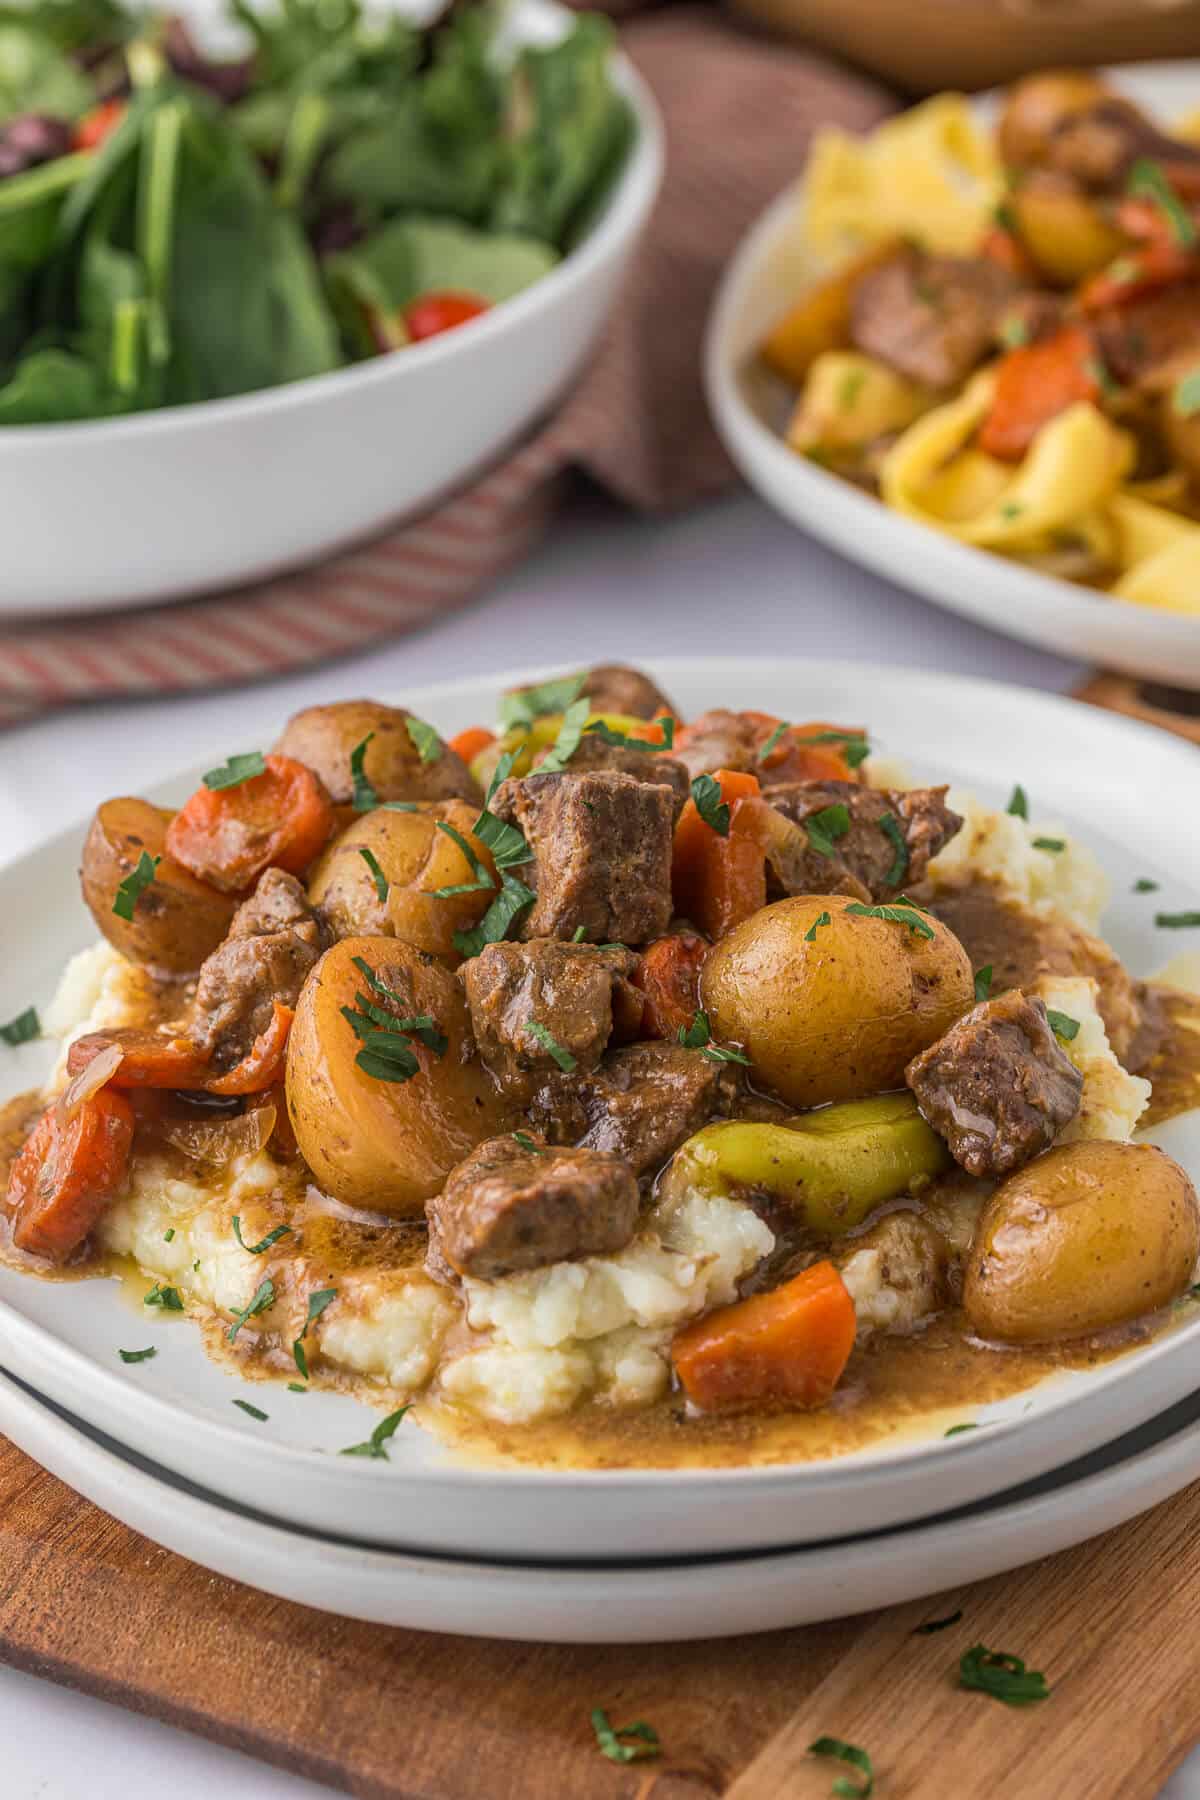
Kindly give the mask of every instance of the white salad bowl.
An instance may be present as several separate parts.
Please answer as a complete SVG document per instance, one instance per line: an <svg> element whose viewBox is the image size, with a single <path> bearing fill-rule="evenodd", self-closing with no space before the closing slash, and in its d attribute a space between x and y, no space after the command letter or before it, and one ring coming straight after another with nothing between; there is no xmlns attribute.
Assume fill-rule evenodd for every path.
<svg viewBox="0 0 1200 1800"><path fill-rule="evenodd" d="M43 612L89 612L212 591L299 567L415 513L469 480L523 434L564 391L594 348L657 193L663 168L663 129L652 95L624 56L613 59L613 81L632 109L635 127L625 161L589 231L549 274L461 329L352 367L262 391L117 419L0 429L0 477L6 551L0 568L0 617ZM545 43L558 37L571 16L550 0L518 0L508 27L515 41ZM193 0L178 10L193 16L208 10Z"/></svg>

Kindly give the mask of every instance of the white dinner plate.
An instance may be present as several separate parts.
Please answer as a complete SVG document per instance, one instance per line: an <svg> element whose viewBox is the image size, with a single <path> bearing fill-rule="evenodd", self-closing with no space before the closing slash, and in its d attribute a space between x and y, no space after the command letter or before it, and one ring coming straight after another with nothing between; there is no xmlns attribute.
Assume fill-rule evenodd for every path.
<svg viewBox="0 0 1200 1800"><path fill-rule="evenodd" d="M195 1325L132 1307L114 1281L44 1282L0 1268L0 1363L126 1446L231 1499L308 1527L375 1542L466 1555L590 1559L748 1550L869 1530L931 1515L1035 1476L1164 1410L1193 1389L1200 1350L1200 1316L1184 1308L1166 1334L1114 1362L1065 1374L977 1414L990 1428L945 1439L946 1418L835 1461L753 1469L571 1472L465 1468L409 1420L392 1440L390 1463L343 1458L332 1453L367 1437L372 1415L345 1396L239 1381L204 1355ZM713 703L762 708L794 720L830 718L868 725L877 744L907 757L916 774L960 780L1002 806L1017 780L1025 785L1036 824L1074 829L1098 851L1114 882L1107 934L1134 973L1149 974L1180 948L1180 933L1155 930L1154 910L1193 908L1200 897L1200 838L1190 830L1200 763L1195 750L1160 732L1068 701L995 684L855 666L682 658L653 669L686 717ZM64 957L95 937L76 890L83 823L0 872L0 914L8 923L7 955L0 966L0 1019L49 999ZM523 671L396 695L447 733L494 716L497 693L508 682L554 671ZM1151 1135L1200 1176L1200 1112L1173 1121ZM249 726L242 700L209 761L273 740L278 721ZM49 1065L48 1045L2 1053L8 1091L31 1085ZM166 802L182 800L199 777L194 773L153 791ZM156 1359L126 1368L116 1350L154 1344ZM256 1423L232 1407L241 1395L270 1415ZM1154 896L1133 894L1134 881L1148 875L1162 883Z"/></svg>
<svg viewBox="0 0 1200 1800"><path fill-rule="evenodd" d="M812 271L798 238L802 178L795 180L765 211L738 248L722 280L708 327L705 350L705 387L718 430L748 483L780 513L857 562L937 603L991 628L1066 655L1174 685L1200 689L1200 619L1112 600L1101 593L1031 570L998 555L972 548L900 514L788 448L781 434L790 390L757 367L755 353L766 331L802 289ZM1153 115L1168 123L1200 105L1200 60L1110 70L1113 79Z"/></svg>
<svg viewBox="0 0 1200 1800"><path fill-rule="evenodd" d="M0 1371L0 1431L75 1490L151 1540L219 1574L288 1600L367 1622L465 1635L538 1642L615 1643L679 1641L810 1624L949 1591L1083 1542L1159 1504L1200 1475L1200 1396L1195 1396L1102 1448L1031 1482L919 1526L760 1554L590 1566L576 1563L552 1566L431 1556L297 1530L271 1517L236 1508L120 1445ZM972 1641L967 1599L962 1644ZM962 1647L948 1638L948 1664Z"/></svg>

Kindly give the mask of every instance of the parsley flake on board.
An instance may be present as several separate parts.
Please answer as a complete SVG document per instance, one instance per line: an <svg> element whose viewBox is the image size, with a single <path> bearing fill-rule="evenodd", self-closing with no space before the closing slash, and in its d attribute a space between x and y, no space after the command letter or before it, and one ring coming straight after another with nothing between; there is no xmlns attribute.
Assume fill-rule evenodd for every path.
<svg viewBox="0 0 1200 1800"><path fill-rule="evenodd" d="M879 830L891 841L895 854L893 862L884 878L886 885L893 888L902 884L909 868L909 852L907 843L900 826L894 815L887 813L879 821Z"/></svg>
<svg viewBox="0 0 1200 1800"><path fill-rule="evenodd" d="M844 760L851 769L857 769L870 753L868 738L861 732L851 732L828 729L799 738L797 742L803 745L841 744Z"/></svg>
<svg viewBox="0 0 1200 1800"><path fill-rule="evenodd" d="M474 878L469 882L444 886L433 891L435 898L444 898L466 893L492 890L496 885L485 865L474 854L467 840L457 829L446 822L438 820L435 827L451 839L461 851Z"/></svg>
<svg viewBox="0 0 1200 1800"><path fill-rule="evenodd" d="M339 1454L346 1456L360 1456L376 1459L388 1460L387 1444L411 1406L405 1405L388 1415L374 1430L369 1439L362 1443L341 1450Z"/></svg>
<svg viewBox="0 0 1200 1800"><path fill-rule="evenodd" d="M445 747L442 740L434 727L426 722L410 715L404 720L408 735L418 753L421 764L429 764L438 760L443 754Z"/></svg>
<svg viewBox="0 0 1200 1800"><path fill-rule="evenodd" d="M1047 1019L1056 1036L1062 1040L1068 1042L1073 1041L1080 1029L1080 1021L1058 1010L1047 1008Z"/></svg>
<svg viewBox="0 0 1200 1800"><path fill-rule="evenodd" d="M258 750L247 753L231 755L224 764L205 773L202 778L204 786L211 791L221 791L238 786L264 773L266 766L263 754Z"/></svg>
<svg viewBox="0 0 1200 1800"><path fill-rule="evenodd" d="M41 1034L40 1020L36 1007L30 1006L7 1023L0 1026L0 1040L11 1047L15 1047L35 1039Z"/></svg>
<svg viewBox="0 0 1200 1800"><path fill-rule="evenodd" d="M831 1736L822 1736L808 1746L808 1755L837 1759L859 1770L865 1779L862 1784L840 1776L834 1780L831 1792L842 1800L856 1796L863 1800L872 1794L874 1785L871 1756L862 1748Z"/></svg>
<svg viewBox="0 0 1200 1800"><path fill-rule="evenodd" d="M1176 929L1200 927L1200 911L1187 911L1178 913L1156 913L1155 918L1155 925L1161 928Z"/></svg>
<svg viewBox="0 0 1200 1800"><path fill-rule="evenodd" d="M143 1299L143 1306L159 1307L165 1310L182 1312L184 1309L182 1300L177 1290L172 1286L166 1286L156 1283Z"/></svg>
<svg viewBox="0 0 1200 1800"><path fill-rule="evenodd" d="M592 710L591 702L586 698L580 698L569 705L565 711L554 745L538 766L538 773L556 773L564 771L579 746L585 726Z"/></svg>
<svg viewBox="0 0 1200 1800"><path fill-rule="evenodd" d="M386 903L389 891L389 882L373 851L367 846L359 846L358 850L370 873L380 903Z"/></svg>
<svg viewBox="0 0 1200 1800"><path fill-rule="evenodd" d="M1159 891L1160 883L1150 878L1139 878L1133 885L1132 891L1136 893L1147 893Z"/></svg>
<svg viewBox="0 0 1200 1800"><path fill-rule="evenodd" d="M1196 229L1188 212L1160 163L1148 157L1140 157L1132 164L1127 181L1127 190L1131 195L1152 201L1166 220L1172 237L1179 246L1186 248L1194 247L1197 241Z"/></svg>
<svg viewBox="0 0 1200 1800"><path fill-rule="evenodd" d="M711 774L702 774L691 781L691 795L699 815L719 836L728 837L730 829L730 806L722 800L720 783Z"/></svg>
<svg viewBox="0 0 1200 1800"><path fill-rule="evenodd" d="M625 1727L613 1727L604 1710L597 1708L592 1711L590 1718L598 1749L611 1761L622 1764L657 1758L662 1754L662 1746L657 1731L645 1721L637 1721ZM632 1743L621 1740L634 1739Z"/></svg>
<svg viewBox="0 0 1200 1800"><path fill-rule="evenodd" d="M378 795L373 785L367 777L364 768L366 752L376 733L371 732L350 752L350 769L353 788L352 803L355 811L362 812L373 810L379 805Z"/></svg>
<svg viewBox="0 0 1200 1800"><path fill-rule="evenodd" d="M268 1414L247 1401L235 1398L231 1403L257 1421L264 1422L268 1420Z"/></svg>
<svg viewBox="0 0 1200 1800"><path fill-rule="evenodd" d="M501 723L509 728L529 729L536 718L565 712L579 698L585 679L585 672L556 679L504 695L500 701L499 714Z"/></svg>
<svg viewBox="0 0 1200 1800"><path fill-rule="evenodd" d="M1200 368L1192 368L1175 385L1172 395L1172 408L1176 415L1186 418L1200 412Z"/></svg>
<svg viewBox="0 0 1200 1800"><path fill-rule="evenodd" d="M128 922L132 922L137 901L154 880L161 857L149 855L146 851L142 850L135 868L118 885L112 907L112 913Z"/></svg>
<svg viewBox="0 0 1200 1800"><path fill-rule="evenodd" d="M993 965L988 964L983 967L974 974L974 995L976 1002L986 1002L990 996L993 977Z"/></svg>
<svg viewBox="0 0 1200 1800"><path fill-rule="evenodd" d="M901 895L890 905L867 905L860 903L853 903L845 908L847 914L886 921L903 925L921 939L932 940L935 935L933 928L921 916L923 909L907 897Z"/></svg>
<svg viewBox="0 0 1200 1800"><path fill-rule="evenodd" d="M255 1256L262 1255L284 1236L291 1234L292 1228L285 1224L276 1227L256 1244L246 1244L241 1229L240 1215L234 1215L232 1221L233 1234L241 1248Z"/></svg>
<svg viewBox="0 0 1200 1800"><path fill-rule="evenodd" d="M227 1342L234 1343L242 1327L252 1318L265 1311L275 1302L275 1291L273 1281L267 1276L260 1284L246 1307L240 1310L233 1309L234 1321L226 1333Z"/></svg>
<svg viewBox="0 0 1200 1800"><path fill-rule="evenodd" d="M823 857L832 858L835 854L835 841L848 833L850 826L850 813L845 803L836 803L809 815L803 822L810 849Z"/></svg>
<svg viewBox="0 0 1200 1800"><path fill-rule="evenodd" d="M1058 838L1038 836L1033 839L1033 847L1054 853L1058 853L1066 850L1066 841Z"/></svg>
<svg viewBox="0 0 1200 1800"><path fill-rule="evenodd" d="M118 1354L122 1362L126 1364L137 1364L155 1357L157 1352L153 1346L144 1349L131 1351L123 1349L118 1349Z"/></svg>
<svg viewBox="0 0 1200 1800"><path fill-rule="evenodd" d="M548 1052L559 1068L568 1073L574 1071L577 1065L575 1056L561 1045L550 1030L541 1022L531 1018L525 1022L524 1031Z"/></svg>
<svg viewBox="0 0 1200 1800"><path fill-rule="evenodd" d="M1014 787L1006 809L1007 814L1023 819L1028 821L1028 800L1025 789L1018 783Z"/></svg>
<svg viewBox="0 0 1200 1800"><path fill-rule="evenodd" d="M306 1319L300 1337L293 1341L293 1357L297 1368L305 1379L309 1380L309 1370L303 1344L303 1339L311 1327L322 1315L337 1295L337 1290L332 1287L316 1291L310 1295Z"/></svg>
<svg viewBox="0 0 1200 1800"><path fill-rule="evenodd" d="M933 1635L953 1626L962 1620L964 1616L963 1609L959 1608L950 1614L943 1617L928 1621L914 1628L913 1635Z"/></svg>
<svg viewBox="0 0 1200 1800"><path fill-rule="evenodd" d="M980 1643L963 1653L959 1666L959 1686L983 1692L1011 1706L1025 1706L1047 1699L1051 1693L1043 1672L1028 1669L1023 1659L1008 1653L990 1651Z"/></svg>
<svg viewBox="0 0 1200 1800"><path fill-rule="evenodd" d="M813 922L809 929L803 935L805 941L811 942L815 941L818 930L831 924L831 914L827 911L823 911Z"/></svg>

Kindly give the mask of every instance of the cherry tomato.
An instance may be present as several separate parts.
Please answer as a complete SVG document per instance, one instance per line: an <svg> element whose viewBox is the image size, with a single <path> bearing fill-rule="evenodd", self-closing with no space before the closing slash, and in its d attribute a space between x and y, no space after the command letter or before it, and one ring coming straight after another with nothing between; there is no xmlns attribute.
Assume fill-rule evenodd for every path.
<svg viewBox="0 0 1200 1800"><path fill-rule="evenodd" d="M84 115L76 125L73 140L73 146L76 151L93 150L99 147L121 121L126 111L126 103L118 99L112 99L99 105Z"/></svg>
<svg viewBox="0 0 1200 1800"><path fill-rule="evenodd" d="M476 295L451 292L430 293L420 296L404 310L404 322L412 341L420 341L464 324L488 310L489 302Z"/></svg>

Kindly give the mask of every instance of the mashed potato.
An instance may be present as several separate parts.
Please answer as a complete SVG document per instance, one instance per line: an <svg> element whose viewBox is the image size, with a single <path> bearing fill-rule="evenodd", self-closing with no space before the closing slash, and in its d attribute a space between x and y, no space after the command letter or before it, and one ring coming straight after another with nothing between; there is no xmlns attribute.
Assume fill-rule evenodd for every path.
<svg viewBox="0 0 1200 1800"><path fill-rule="evenodd" d="M930 864L928 874L935 887L958 886L969 880L987 879L1006 896L1040 915L1056 915L1089 932L1096 932L1109 895L1109 882L1096 856L1051 821L1030 822L1015 815L982 806L970 791L951 788L947 803L964 818L963 828ZM1065 844L1059 851L1036 847L1039 837Z"/></svg>
<svg viewBox="0 0 1200 1800"><path fill-rule="evenodd" d="M1129 1140L1151 1096L1151 1082L1128 1073L1120 1064L1109 1043L1105 1025L1097 1009L1098 984L1090 977L1044 976L1034 990L1048 1008L1078 1021L1079 1029L1073 1040L1060 1040L1062 1049L1083 1075L1083 1091L1078 1115L1058 1136L1056 1143L1068 1143L1085 1139Z"/></svg>

